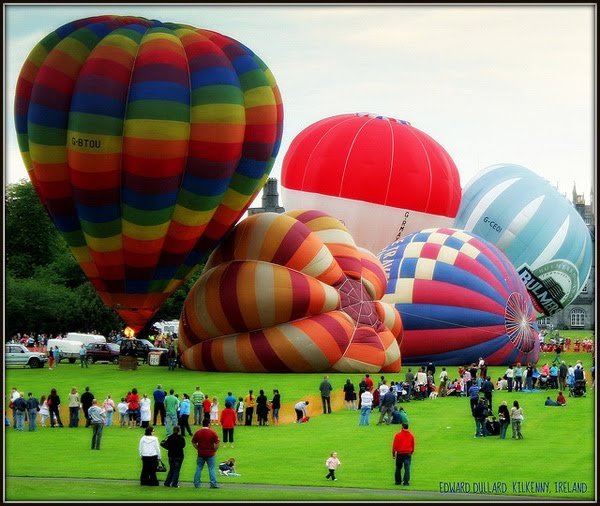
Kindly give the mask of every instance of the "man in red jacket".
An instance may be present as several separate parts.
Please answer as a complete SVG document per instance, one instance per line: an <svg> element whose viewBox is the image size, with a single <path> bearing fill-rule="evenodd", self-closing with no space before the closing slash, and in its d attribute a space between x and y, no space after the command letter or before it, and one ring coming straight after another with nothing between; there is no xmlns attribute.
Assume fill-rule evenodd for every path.
<svg viewBox="0 0 600 506"><path fill-rule="evenodd" d="M411 457L414 452L415 443L414 436L408 429L408 424L404 423L402 425L402 430L395 435L392 448L392 455L396 462L395 477L395 484L409 486L410 472ZM402 480L402 467L404 467L404 480Z"/></svg>

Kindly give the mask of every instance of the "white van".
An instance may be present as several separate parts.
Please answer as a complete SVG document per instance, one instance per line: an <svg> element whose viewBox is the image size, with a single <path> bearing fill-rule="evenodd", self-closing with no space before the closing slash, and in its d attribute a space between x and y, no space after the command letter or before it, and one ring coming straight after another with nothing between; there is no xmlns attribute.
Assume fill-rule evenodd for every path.
<svg viewBox="0 0 600 506"><path fill-rule="evenodd" d="M75 361L79 359L79 354L81 347L83 343L81 341L77 341L64 339L48 339L46 350L49 355L51 348L58 348L60 351L60 360L64 359L68 359L69 363L75 363Z"/></svg>
<svg viewBox="0 0 600 506"><path fill-rule="evenodd" d="M87 346L89 344L102 344L106 343L106 339L103 335L95 334L90 334L73 332L69 332L65 338L65 340L73 341L77 341L81 342Z"/></svg>

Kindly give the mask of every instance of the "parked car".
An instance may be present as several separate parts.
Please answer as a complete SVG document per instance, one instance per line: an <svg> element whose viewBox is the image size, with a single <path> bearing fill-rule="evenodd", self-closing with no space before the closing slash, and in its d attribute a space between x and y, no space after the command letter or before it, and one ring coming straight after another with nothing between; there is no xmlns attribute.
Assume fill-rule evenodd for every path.
<svg viewBox="0 0 600 506"><path fill-rule="evenodd" d="M159 348L153 345L149 340L143 339L119 339L114 343L118 343L120 347L120 354L123 356L135 356L144 363L148 362L148 354L151 352L161 352L160 365L167 365L168 362L167 357L167 348Z"/></svg>
<svg viewBox="0 0 600 506"><path fill-rule="evenodd" d="M27 347L21 344L5 344L5 365L13 365L28 366L32 368L42 368L48 360L47 354L40 352L34 352L27 349Z"/></svg>
<svg viewBox="0 0 600 506"><path fill-rule="evenodd" d="M91 343L86 346L86 353L88 361L92 363L103 361L118 364L120 353L120 346L114 343Z"/></svg>

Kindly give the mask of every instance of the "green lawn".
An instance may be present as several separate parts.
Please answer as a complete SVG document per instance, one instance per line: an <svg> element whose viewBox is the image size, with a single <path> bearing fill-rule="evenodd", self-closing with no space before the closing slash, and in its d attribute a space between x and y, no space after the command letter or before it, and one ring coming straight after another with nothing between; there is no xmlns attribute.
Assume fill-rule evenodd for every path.
<svg viewBox="0 0 600 506"><path fill-rule="evenodd" d="M233 483L326 487L318 490L241 487L227 487L226 479L221 477L222 490L192 489L191 484L195 461L192 447L188 446L181 476L182 489L141 489L137 483L141 466L136 452L141 429L105 428L101 452L90 451L91 431L84 428L40 429L34 433L17 433L10 428L5 431L5 499L34 501L141 500L314 501L335 500L390 501L389 490L394 490L391 442L399 426L375 426L377 410L371 416L371 426L358 427L358 412L346 411L341 400L341 388L347 376L357 385L362 375L331 374L330 378L336 390L333 414L313 416L308 424L283 423L278 426L235 428L236 449L220 448L217 458L236 457L241 477L228 479ZM586 398L568 398L567 408L543 407L547 393L494 393L494 410L501 400L519 400L525 411L524 440L505 439L473 437L474 425L466 398L441 398L405 404L416 441L410 488L402 488L401 499L458 501L461 496L439 492L458 487L469 487L474 501L479 493L493 493L494 483L501 496L545 495L551 498L592 500L595 496L595 391L589 388ZM133 387L150 395L157 383L181 393L191 393L198 384L204 392L222 399L230 389L236 396L263 388L270 395L274 387L280 390L285 411L282 421L291 420L295 400L311 398L312 415L317 415L321 409L317 393L322 374L258 374L208 373L144 366L135 371L121 371L114 365L97 364L84 371L76 364L62 364L54 370L7 369L5 380L7 393L13 385L26 392L33 391L38 397L55 387L65 402L71 386L77 386L81 393L87 385L100 400L109 392L116 399ZM325 479L325 460L334 449L342 462L335 487ZM569 362L581 359L588 371L591 364L591 354L564 354ZM69 478L110 479L110 484L72 480L65 486ZM18 477L65 478L57 481L24 481ZM494 379L503 374L505 367L491 367L490 374ZM391 380L404 378L404 372L386 376ZM551 360L554 354L542 354L540 363ZM42 458L32 458L32 449L38 448ZM371 489L367 492L353 493L351 489ZM549 487L536 495L535 487ZM158 427L158 437L164 436L164 428ZM450 376L455 373L457 367L449 367Z"/></svg>

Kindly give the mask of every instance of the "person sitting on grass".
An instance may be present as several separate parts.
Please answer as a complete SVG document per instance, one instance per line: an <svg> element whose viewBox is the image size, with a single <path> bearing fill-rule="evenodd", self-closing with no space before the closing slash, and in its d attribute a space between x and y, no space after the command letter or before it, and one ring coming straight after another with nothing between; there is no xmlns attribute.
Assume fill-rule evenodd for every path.
<svg viewBox="0 0 600 506"><path fill-rule="evenodd" d="M501 377L499 377L497 381L496 390L508 390L508 384L507 380Z"/></svg>
<svg viewBox="0 0 600 506"><path fill-rule="evenodd" d="M225 476L241 476L237 472L235 466L235 458L231 457L225 461L220 463L218 467L219 474Z"/></svg>
<svg viewBox="0 0 600 506"><path fill-rule="evenodd" d="M554 401L548 396L545 402L545 406L560 406L560 404L558 402Z"/></svg>
<svg viewBox="0 0 600 506"><path fill-rule="evenodd" d="M566 404L566 399L562 391L559 391L556 401L559 404L563 406L567 405Z"/></svg>

